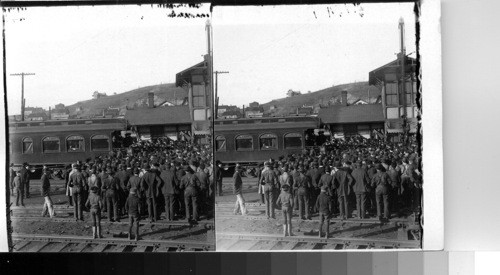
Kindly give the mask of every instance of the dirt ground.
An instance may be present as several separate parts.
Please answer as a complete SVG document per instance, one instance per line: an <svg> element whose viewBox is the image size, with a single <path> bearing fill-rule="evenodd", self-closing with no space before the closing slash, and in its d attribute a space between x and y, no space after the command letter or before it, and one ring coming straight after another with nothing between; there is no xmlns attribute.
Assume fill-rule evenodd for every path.
<svg viewBox="0 0 500 275"><path fill-rule="evenodd" d="M228 207L224 207L217 212L217 206L216 209L216 232L241 232L257 234L283 234L283 221L280 214L280 210L275 210L277 219L263 220L256 220L236 219L217 214L225 213L229 213ZM392 224L387 224L383 225L377 224L370 224L338 222L329 225L330 237L347 238L362 237L369 238L392 239L397 239L397 228ZM292 230L295 235L304 236L317 236L319 229L319 221L317 217L313 217L313 222L300 220L297 216L297 211L294 211L294 216L292 219ZM260 202L260 196L258 193L257 182L256 178L243 178L243 197L246 203L256 203ZM223 196L216 196L216 203L235 203L236 198L232 190L232 178L224 178L223 183ZM250 214L264 217L265 215L260 209L262 207L254 207L260 210L260 214L255 214L256 211L252 210Z"/></svg>
<svg viewBox="0 0 500 275"><path fill-rule="evenodd" d="M92 236L92 223L88 212L84 212L84 221L75 222L70 214L73 207L66 207L68 204L68 198L64 193L64 181L60 180L51 180L51 198L56 208L56 215L60 218L67 218L69 221L53 221L47 217L42 218L41 215L44 199L41 195L41 186L39 180L32 180L30 184L30 191L31 197L23 200L26 208L39 207L40 216L36 211L28 216L40 217L40 220L26 220L18 219L12 220L12 225L13 233L47 235L51 234L62 235L87 236ZM139 233L142 239L155 240L176 240L180 239L184 240L206 242L214 242L215 238L215 234L214 230L208 229L202 224L191 226L172 226L151 224L143 219L140 224ZM106 223L102 222L102 233L105 237L126 238L128 233L128 224L122 223ZM16 198L15 195L10 197L10 202L14 207ZM64 209L57 215L58 209L62 207ZM128 218L121 220L128 221Z"/></svg>

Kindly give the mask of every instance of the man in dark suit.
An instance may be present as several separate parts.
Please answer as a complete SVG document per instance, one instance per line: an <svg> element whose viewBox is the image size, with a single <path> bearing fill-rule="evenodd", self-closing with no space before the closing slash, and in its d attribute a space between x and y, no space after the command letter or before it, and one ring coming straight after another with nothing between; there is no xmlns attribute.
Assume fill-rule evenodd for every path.
<svg viewBox="0 0 500 275"><path fill-rule="evenodd" d="M25 162L21 168L20 171L20 181L24 188L24 195L23 193L24 198L30 198L29 183L30 185L30 174L29 167L28 163Z"/></svg>
<svg viewBox="0 0 500 275"><path fill-rule="evenodd" d="M154 222L158 219L157 204L157 199L159 191L160 180L155 171L153 171L148 167L146 167L144 175L142 177L141 188L145 191L145 195L148 207L148 215L150 222Z"/></svg>
<svg viewBox="0 0 500 275"><path fill-rule="evenodd" d="M175 195L178 190L178 182L176 177L174 173L171 169L171 163L166 163L163 167L160 175L161 181L160 187L163 195L165 199L165 213L167 221L174 221L174 211Z"/></svg>
<svg viewBox="0 0 500 275"><path fill-rule="evenodd" d="M354 181L351 175L349 174L347 164L344 162L343 166L338 169L334 176L334 185L337 191L337 194L341 219L345 219L349 218L349 214L348 197L351 191L351 187Z"/></svg>
<svg viewBox="0 0 500 275"><path fill-rule="evenodd" d="M366 195L370 189L370 180L367 172L362 166L361 161L354 164L356 168L353 170L352 175L354 182L353 190L355 194L356 198L356 203L358 215L358 218L363 219L365 218L365 208L367 199Z"/></svg>
<svg viewBox="0 0 500 275"><path fill-rule="evenodd" d="M306 176L303 174L304 170L303 166L299 166L297 171L299 172L299 176L297 176L294 180L294 188L296 188L297 189L299 209L299 214L302 220L306 219L310 219L309 206L309 190L311 185L310 183L310 179ZM305 218L304 216L304 211L305 213Z"/></svg>

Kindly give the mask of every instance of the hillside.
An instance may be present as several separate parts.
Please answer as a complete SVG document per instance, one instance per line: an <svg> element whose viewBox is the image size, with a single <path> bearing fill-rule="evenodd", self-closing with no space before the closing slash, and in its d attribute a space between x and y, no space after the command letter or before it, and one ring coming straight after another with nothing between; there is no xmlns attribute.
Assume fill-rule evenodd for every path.
<svg viewBox="0 0 500 275"><path fill-rule="evenodd" d="M351 103L359 99L363 100L368 102L368 90L370 94L370 102L373 103L381 93L377 87L368 85L368 82L358 82L347 84L339 85L313 92L299 95L291 97L287 97L274 100L264 104L262 104L266 113L271 113L274 115L285 115L295 111L299 107L306 105L315 107L316 109L320 106L326 106L340 101L342 91L345 90L348 92L348 102ZM276 106L275 110L269 110L272 105Z"/></svg>
<svg viewBox="0 0 500 275"><path fill-rule="evenodd" d="M92 99L84 101L81 101L67 107L71 114L83 115L102 114L102 110L109 107L120 108L120 113L124 112L126 106L133 107L134 105L144 105L147 101L147 95L149 92L153 92L155 96L155 106L166 101L172 102L174 97L180 101L187 96L187 92L183 89L179 87L175 87L175 84L171 83L167 84L154 85L140 88L126 92L114 95L110 95L96 99ZM80 110L76 111L78 107Z"/></svg>

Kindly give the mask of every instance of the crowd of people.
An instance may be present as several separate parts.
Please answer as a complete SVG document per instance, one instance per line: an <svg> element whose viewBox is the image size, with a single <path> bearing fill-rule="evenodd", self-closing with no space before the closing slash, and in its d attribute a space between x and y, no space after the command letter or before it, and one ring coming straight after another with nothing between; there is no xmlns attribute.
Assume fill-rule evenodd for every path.
<svg viewBox="0 0 500 275"><path fill-rule="evenodd" d="M161 219L161 213L165 212L165 219L169 221L182 220L189 222L198 222L201 216L207 219L211 218L213 205L211 197L214 193L212 161L212 152L209 145L200 145L185 141L176 141L166 138L151 141L136 141L127 148L111 151L106 155L90 158L83 161L79 160L64 169L63 174L69 206L74 206L74 217L76 221L83 220L83 210L89 210L93 221L93 238L102 237L100 223L101 217L105 213L109 221L119 221L124 217L128 217L130 222L129 236L132 240L132 225L136 225L135 238L138 239L138 223L142 218L147 217L151 223ZM42 194L45 198L44 209L42 215L55 216L50 195L50 176L53 172L44 166L42 178ZM17 195L22 205L23 193L27 192L22 187L22 169L13 180L15 186L19 185Z"/></svg>
<svg viewBox="0 0 500 275"><path fill-rule="evenodd" d="M394 217L407 217L415 213L415 220L420 216L422 188L421 158L415 136L404 142L391 142L381 139L366 139L360 136L343 139L334 139L323 144L322 150L315 149L305 150L301 153L281 157L277 160L271 159L259 165L256 174L261 203L266 204L266 217L274 220L276 207L281 207L284 219L283 231L285 236L291 234L291 220L293 210L298 211L298 216L302 219L311 219L312 214L318 214L320 221L319 237L323 236L323 225L326 221L326 233L324 237L328 237L328 220L336 216L342 219L351 219L355 208L359 219L374 217L384 221ZM241 168L238 164L233 178L234 194L238 195L234 213L246 214L244 203L241 192Z"/></svg>

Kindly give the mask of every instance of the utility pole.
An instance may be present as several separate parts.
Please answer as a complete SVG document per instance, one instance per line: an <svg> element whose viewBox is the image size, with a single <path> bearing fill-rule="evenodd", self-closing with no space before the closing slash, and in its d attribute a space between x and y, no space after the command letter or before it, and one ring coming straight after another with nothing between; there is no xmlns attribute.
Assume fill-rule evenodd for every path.
<svg viewBox="0 0 500 275"><path fill-rule="evenodd" d="M406 63L406 59L405 36L405 31L404 20L402 17L399 19L400 39L400 48L401 82L401 86L400 93L402 94L403 116L402 114L403 122L403 127L404 139L406 143L408 133L407 116L407 112L406 91L406 69L405 67Z"/></svg>
<svg viewBox="0 0 500 275"><path fill-rule="evenodd" d="M214 117L216 120L218 113L217 115L218 109L218 75L221 74L227 74L230 72L226 71L216 71L214 72L215 76L215 99L217 100L214 110L215 108L215 113Z"/></svg>
<svg viewBox="0 0 500 275"><path fill-rule="evenodd" d="M24 76L35 75L35 73L26 73L22 72L22 73L9 74L12 76L21 76L22 82L22 87L21 104L21 121L24 121L24 111L25 107L24 90Z"/></svg>

